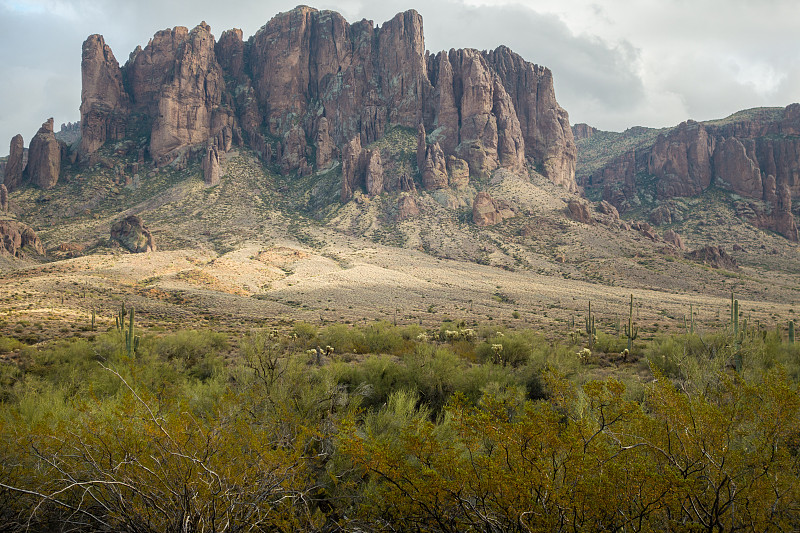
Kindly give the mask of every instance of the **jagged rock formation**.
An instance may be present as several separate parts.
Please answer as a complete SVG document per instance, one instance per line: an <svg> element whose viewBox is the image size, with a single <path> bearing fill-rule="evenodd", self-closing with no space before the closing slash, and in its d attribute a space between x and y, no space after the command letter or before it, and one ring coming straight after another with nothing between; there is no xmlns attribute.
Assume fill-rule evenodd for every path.
<svg viewBox="0 0 800 533"><path fill-rule="evenodd" d="M109 46L105 44L103 36L95 34L87 38L83 44L81 65L82 81L82 90L80 111L81 115L81 141L79 149L80 154L89 154L95 152L108 140L119 140L125 137L130 103L130 99L123 85L122 71Z"/></svg>
<svg viewBox="0 0 800 533"><path fill-rule="evenodd" d="M372 196L381 194L384 190L384 175L382 162L379 150L366 150L364 155L365 159L365 175L364 180L367 193Z"/></svg>
<svg viewBox="0 0 800 533"><path fill-rule="evenodd" d="M398 208L397 221L403 221L418 216L420 212L415 199L412 195L404 194L398 199Z"/></svg>
<svg viewBox="0 0 800 533"><path fill-rule="evenodd" d="M117 242L126 249L133 253L138 253L151 252L156 250L155 241L151 233L138 216L134 215L130 215L112 225L110 233L112 240Z"/></svg>
<svg viewBox="0 0 800 533"><path fill-rule="evenodd" d="M25 165L23 160L24 154L24 143L23 138L19 133L11 139L9 156L6 164L4 178L4 184L10 192L18 188L21 184Z"/></svg>
<svg viewBox="0 0 800 533"><path fill-rule="evenodd" d="M444 153L438 143L425 146L424 156L420 158L418 153L418 158L424 162L420 168L423 186L427 190L434 190L448 187L448 175Z"/></svg>
<svg viewBox="0 0 800 533"><path fill-rule="evenodd" d="M16 257L23 257L25 248L27 247L40 255L44 255L45 251L39 238L33 229L23 223L11 220L2 220L0 223L0 255L7 254Z"/></svg>
<svg viewBox="0 0 800 533"><path fill-rule="evenodd" d="M675 231L670 229L663 233L663 237L664 241L674 246L680 250L685 250L686 248L684 243L680 235Z"/></svg>
<svg viewBox="0 0 800 533"><path fill-rule="evenodd" d="M457 158L453 156L448 156L446 167L447 165L448 182L451 188L461 189L467 186L469 182L469 170L468 163L462 159Z"/></svg>
<svg viewBox="0 0 800 533"><path fill-rule="evenodd" d="M502 202L495 199L487 192L479 192L475 197L473 203L473 222L478 226L484 227L494 225L514 216L514 212L506 205Z"/></svg>
<svg viewBox="0 0 800 533"><path fill-rule="evenodd" d="M5 184L0 184L0 212L6 212L9 210L9 206L8 191Z"/></svg>
<svg viewBox="0 0 800 533"><path fill-rule="evenodd" d="M43 189L52 189L56 184L60 175L62 149L53 132L53 118L49 118L41 127L31 141L29 150L28 161L25 171L28 180L35 185Z"/></svg>
<svg viewBox="0 0 800 533"><path fill-rule="evenodd" d="M624 212L638 196L637 174L655 177L656 193L659 200L698 195L714 184L747 198L764 201L765 209L753 203L751 220L758 226L776 231L791 240L797 240L797 226L791 210L792 198L800 195L800 104L793 104L776 113L771 110L721 121L705 123L687 121L666 133L658 136L654 144L624 153L606 164L584 181L584 185L603 188L603 198ZM785 185L789 193L783 193Z"/></svg>
<svg viewBox="0 0 800 533"><path fill-rule="evenodd" d="M219 154L216 145L210 144L207 149L206 154L202 162L202 166L204 177L204 181L207 186L214 186L220 184L220 171Z"/></svg>
<svg viewBox="0 0 800 533"><path fill-rule="evenodd" d="M522 171L528 158L552 180L574 191L575 149L566 113L556 102L550 70L528 63L505 47L483 53L470 49L428 54L425 50L421 15L410 9L378 27L367 19L350 25L340 14L303 6L276 16L245 42L241 30L226 30L216 44L205 22L190 31L182 27L157 32L145 48L137 48L122 69L100 35L89 36L83 47L83 88L81 110L81 153L84 159L108 140L118 140L125 130L150 132L150 156L159 164L166 164L184 152L214 139L220 151L227 151L233 142L246 142L269 164L277 164L283 172L310 173L310 157L315 156L317 169L325 167L357 135L364 147L381 138L389 124L421 129L439 149L434 156L435 184L447 180L446 156L458 156L475 176L486 176L499 167ZM464 182L461 166L456 183Z"/></svg>

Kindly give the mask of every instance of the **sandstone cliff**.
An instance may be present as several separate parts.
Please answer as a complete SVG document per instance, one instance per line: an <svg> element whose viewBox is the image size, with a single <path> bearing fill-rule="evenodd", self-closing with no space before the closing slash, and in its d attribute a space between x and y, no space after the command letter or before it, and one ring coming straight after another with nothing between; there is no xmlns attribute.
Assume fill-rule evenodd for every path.
<svg viewBox="0 0 800 533"><path fill-rule="evenodd" d="M800 196L800 104L793 104L782 110L754 110L740 113L725 120L702 123L688 121L658 136L653 144L623 153L594 172L584 182L585 186L603 188L603 198L624 211L638 194L637 176L655 177L655 192L659 200L698 195L714 184L747 198L765 202L765 208L755 210L751 220L758 226L775 231L794 241L798 240L798 230L792 211L792 199Z"/></svg>
<svg viewBox="0 0 800 533"><path fill-rule="evenodd" d="M466 162L472 175L487 176L499 167L521 172L529 161L554 182L574 191L575 147L566 112L556 103L550 70L527 62L504 46L487 53L469 49L429 54L425 51L422 16L410 9L378 27L367 19L350 25L340 14L302 6L276 16L245 42L239 29L224 32L217 43L205 22L192 30L182 27L157 32L144 48L138 47L121 69L101 35L91 35L83 45L82 139L80 152L85 158L109 140L117 140L133 131L148 132L150 156L160 165L168 163L189 149L201 151L212 139L221 151L227 151L233 142L247 142L265 161L288 173L309 174L315 157L317 169L328 165L357 135L363 147L381 138L390 124L416 128L419 124L440 152L434 154L437 184L447 177L446 158L451 155Z"/></svg>
<svg viewBox="0 0 800 533"><path fill-rule="evenodd" d="M53 117L45 122L31 141L29 151L28 161L25 171L28 180L36 186L45 189L52 189L56 184L60 174L62 149L53 132Z"/></svg>

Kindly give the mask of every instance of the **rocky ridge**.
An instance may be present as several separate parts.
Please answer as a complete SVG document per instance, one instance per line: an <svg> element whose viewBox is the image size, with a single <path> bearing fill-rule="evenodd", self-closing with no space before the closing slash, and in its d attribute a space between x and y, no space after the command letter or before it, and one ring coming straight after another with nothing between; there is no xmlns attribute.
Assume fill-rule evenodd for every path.
<svg viewBox="0 0 800 533"><path fill-rule="evenodd" d="M527 62L504 46L486 53L468 49L430 54L425 50L421 15L410 9L378 27L367 19L350 25L339 13L302 6L276 16L245 42L240 29L225 31L217 42L205 22L190 31L182 26L158 32L144 48L137 48L121 68L101 35L90 36L83 45L80 159L87 161L107 141L119 140L138 131L149 135L149 156L159 165L165 165L193 150L202 152L211 140L222 153L239 143L249 144L267 164L274 164L284 173L306 175L340 157L345 163L347 147L356 139L363 147L381 138L390 125L423 129L431 147L420 170L422 184L425 174L432 189L446 184L448 156L465 161L471 176L487 177L499 167L521 172L530 161L552 181L574 191L575 149L567 114L556 102L550 70ZM377 161L371 156L370 194L389 189L393 184L378 184ZM457 183L463 181L463 165L457 161ZM343 199L356 177L347 176L351 183L343 183Z"/></svg>
<svg viewBox="0 0 800 533"><path fill-rule="evenodd" d="M712 186L717 186L750 200L741 209L756 226L774 231L793 241L798 241L798 230L791 201L800 194L800 104L793 104L776 113L766 111L738 114L726 120L702 123L689 120L657 137L654 143L623 153L579 181L584 187L601 189L603 198L624 212L638 202L641 191L640 175L655 178L655 195L659 201L699 195ZM663 220L664 212L658 218Z"/></svg>

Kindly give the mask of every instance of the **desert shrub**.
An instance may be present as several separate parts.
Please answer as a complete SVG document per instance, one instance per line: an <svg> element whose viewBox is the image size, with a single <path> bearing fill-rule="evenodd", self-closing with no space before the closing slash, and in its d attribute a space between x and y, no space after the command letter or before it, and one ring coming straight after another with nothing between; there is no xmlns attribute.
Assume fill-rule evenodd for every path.
<svg viewBox="0 0 800 533"><path fill-rule="evenodd" d="M170 361L175 365L179 372L184 372L187 377L203 381L210 379L214 374L222 371L223 365L221 352L229 347L227 336L221 333L205 330L183 330L163 337L149 338L138 357L145 357L145 352L149 350L150 354L159 359Z"/></svg>
<svg viewBox="0 0 800 533"><path fill-rule="evenodd" d="M515 367L526 363L532 354L532 340L531 335L523 333L511 333L500 336L493 336L477 346L476 350L476 354L479 360L486 362L492 361L495 356L495 352L493 345L502 345L502 350L499 354L503 364L507 364Z"/></svg>
<svg viewBox="0 0 800 533"><path fill-rule="evenodd" d="M317 327L309 323L301 321L295 323L291 331L292 334L297 336L298 340L307 344L311 343L317 337Z"/></svg>
<svg viewBox="0 0 800 533"><path fill-rule="evenodd" d="M336 354L349 353L369 353L369 348L364 333L360 328L347 326L342 324L336 324L326 327L319 335L320 345L333 347Z"/></svg>
<svg viewBox="0 0 800 533"><path fill-rule="evenodd" d="M20 349L25 345L18 340L10 337L0 336L0 353L5 353Z"/></svg>
<svg viewBox="0 0 800 533"><path fill-rule="evenodd" d="M381 354L379 353L393 354L397 355L403 351L404 344L404 340L399 330L387 322L378 322L364 328L364 336L370 353Z"/></svg>
<svg viewBox="0 0 800 533"><path fill-rule="evenodd" d="M627 338L614 335L610 335L606 333L598 331L594 345L594 350L599 352L610 353L620 353L627 348Z"/></svg>

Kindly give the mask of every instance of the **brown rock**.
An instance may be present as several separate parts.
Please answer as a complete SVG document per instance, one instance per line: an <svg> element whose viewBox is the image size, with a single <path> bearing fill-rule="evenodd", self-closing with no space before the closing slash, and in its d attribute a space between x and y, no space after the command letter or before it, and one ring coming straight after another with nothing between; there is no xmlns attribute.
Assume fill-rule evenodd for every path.
<svg viewBox="0 0 800 533"><path fill-rule="evenodd" d="M574 140L577 141L590 138L597 133L597 129L588 125L584 123L579 123L572 126L572 129Z"/></svg>
<svg viewBox="0 0 800 533"><path fill-rule="evenodd" d="M683 123L667 136L660 135L651 152L649 164L649 172L658 178L657 191L659 197L666 198L697 195L704 191L711 183L711 156L714 150L714 142L703 125L692 120Z"/></svg>
<svg viewBox="0 0 800 533"><path fill-rule="evenodd" d="M424 126L420 123L417 127L417 141L416 156L417 166L421 176L425 167L427 151L427 146L426 135Z"/></svg>
<svg viewBox="0 0 800 533"><path fill-rule="evenodd" d="M475 224L482 227L494 225L503 221L509 214L508 209L486 192L479 192L476 196L473 202L473 220Z"/></svg>
<svg viewBox="0 0 800 533"><path fill-rule="evenodd" d="M403 172L400 176L398 185L400 190L406 192L416 192L416 186L412 178L407 173Z"/></svg>
<svg viewBox="0 0 800 533"><path fill-rule="evenodd" d="M218 150L216 145L209 145L202 163L205 186L214 186L220 184L220 167Z"/></svg>
<svg viewBox="0 0 800 533"><path fill-rule="evenodd" d="M699 249L686 253L688 259L703 263L715 268L724 268L732 270L738 269L738 265L734 258L727 254L723 248L716 246L706 246Z"/></svg>
<svg viewBox="0 0 800 533"><path fill-rule="evenodd" d="M42 189L52 189L56 184L59 177L61 165L61 148L53 132L53 119L51 118L45 122L31 141L29 151L28 162L25 172L31 182Z"/></svg>
<svg viewBox="0 0 800 533"><path fill-rule="evenodd" d="M130 215L111 226L111 238L129 251L135 253L151 252L156 251L156 247L154 239L151 233L138 216L134 215Z"/></svg>
<svg viewBox="0 0 800 533"><path fill-rule="evenodd" d="M590 225L592 221L588 202L585 200L577 198L570 198L567 203L567 213L573 220Z"/></svg>
<svg viewBox="0 0 800 533"><path fill-rule="evenodd" d="M450 186L457 189L461 189L467 187L469 180L469 167L466 161L455 157L451 155L447 159L447 171L449 179L448 181Z"/></svg>
<svg viewBox="0 0 800 533"><path fill-rule="evenodd" d="M159 165L173 160L177 151L184 147L204 143L224 130L233 126L232 110L222 107L222 97L225 86L223 72L216 60L214 49L214 40L208 25L202 22L176 44L174 59L174 67L165 78L158 97L158 112L151 131L150 154ZM175 30L173 44L183 32Z"/></svg>
<svg viewBox="0 0 800 533"><path fill-rule="evenodd" d="M401 221L418 216L420 213L416 201L412 195L402 195L398 200L398 211L397 220Z"/></svg>
<svg viewBox="0 0 800 533"><path fill-rule="evenodd" d="M355 189L359 186L362 172L362 148L359 136L355 136L345 147L342 154L342 185L341 198L342 202L347 202L352 196Z"/></svg>
<svg viewBox="0 0 800 533"><path fill-rule="evenodd" d="M448 179L445 156L438 143L434 143L426 147L426 153L422 171L422 177L423 187L427 190L432 190L444 188L448 187Z"/></svg>
<svg viewBox="0 0 800 533"><path fill-rule="evenodd" d="M9 211L9 206L8 191L5 184L0 184L0 211L5 212Z"/></svg>
<svg viewBox="0 0 800 533"><path fill-rule="evenodd" d="M454 153L459 142L459 109L455 99L454 75L452 66L447 53L441 52L429 60L429 68L431 79L435 80L434 85L433 103L434 115L434 125L436 129L437 139L445 153L450 154Z"/></svg>
<svg viewBox="0 0 800 533"><path fill-rule="evenodd" d="M308 164L306 156L308 147L305 133L302 127L298 124L289 130L284 137L282 148L281 168L284 173L296 170L300 171L301 175L305 174Z"/></svg>
<svg viewBox="0 0 800 533"><path fill-rule="evenodd" d="M614 221L618 221L620 217L617 209L614 205L604 200L598 203L597 207L597 211L602 214L610 216Z"/></svg>
<svg viewBox="0 0 800 533"><path fill-rule="evenodd" d="M10 150L5 169L4 182L9 192L19 188L22 182L23 172L25 166L24 161L24 144L23 137L18 134L11 139L10 146Z"/></svg>
<svg viewBox="0 0 800 533"><path fill-rule="evenodd" d="M16 221L8 220L0 220L0 254L7 254L16 257L23 257L25 254L25 248L31 249L36 253L43 256L45 252L41 242L33 229L25 224Z"/></svg>
<svg viewBox="0 0 800 533"><path fill-rule="evenodd" d="M122 140L125 136L130 103L129 97L124 88L122 74L119 65L112 52L101 35L90 35L83 44L81 68L82 80L81 107L81 140L79 150L82 157L95 152L108 140Z"/></svg>
<svg viewBox="0 0 800 533"><path fill-rule="evenodd" d="M663 238L665 242L674 246L680 250L685 250L686 248L684 243L680 235L673 230L669 229L663 234Z"/></svg>
<svg viewBox="0 0 800 533"><path fill-rule="evenodd" d="M751 155L755 145L751 145L751 154L749 154L743 143L734 136L721 142L714 153L713 159L716 177L731 188L735 192L750 197L761 197L764 190L760 170L757 163Z"/></svg>
<svg viewBox="0 0 800 533"><path fill-rule="evenodd" d="M381 194L384 190L384 178L383 167L379 150L366 150L364 154L366 163L365 174L365 184L368 195L373 196Z"/></svg>
<svg viewBox="0 0 800 533"><path fill-rule="evenodd" d="M543 166L545 176L554 183L563 186L573 193L578 190L575 180L576 156L577 151L567 112L559 106L555 98L552 74L549 69L525 61L519 56L503 45L495 50L484 54L510 96L521 131L527 156L532 158Z"/></svg>
<svg viewBox="0 0 800 533"><path fill-rule="evenodd" d="M318 169L327 167L332 161L335 147L329 133L329 126L327 118L321 117L318 122L317 131L315 138L316 156L316 165Z"/></svg>

